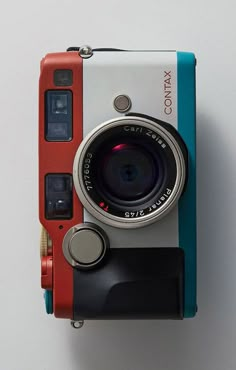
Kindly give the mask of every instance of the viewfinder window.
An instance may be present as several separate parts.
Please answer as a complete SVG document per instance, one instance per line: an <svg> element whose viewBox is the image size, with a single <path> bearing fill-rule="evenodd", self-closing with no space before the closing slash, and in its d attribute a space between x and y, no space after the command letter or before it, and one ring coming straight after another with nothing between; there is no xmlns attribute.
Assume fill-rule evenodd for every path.
<svg viewBox="0 0 236 370"><path fill-rule="evenodd" d="M47 141L70 141L72 138L72 92L68 90L58 90L54 91L46 91L45 102L46 111L45 118L45 136Z"/></svg>

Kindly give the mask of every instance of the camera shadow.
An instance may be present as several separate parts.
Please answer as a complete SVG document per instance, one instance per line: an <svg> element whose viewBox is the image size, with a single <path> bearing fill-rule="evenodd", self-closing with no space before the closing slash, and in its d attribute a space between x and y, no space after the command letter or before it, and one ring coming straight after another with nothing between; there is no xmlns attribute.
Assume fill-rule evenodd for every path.
<svg viewBox="0 0 236 370"><path fill-rule="evenodd" d="M236 258L236 253L229 238L232 233L230 226L230 213L232 216L233 207L230 189L236 188L236 175L230 177L230 183L225 181L231 175L232 153L227 143L226 136L214 129L215 121L210 117L198 111L197 138L197 158L198 162L197 175L198 241L198 299L199 311L196 318L179 321L138 320L132 321L87 321L81 330L68 329L68 354L71 360L70 369L97 370L142 370L146 369L151 370L157 369L168 370L199 370L213 367L218 370L223 368L234 369L233 360L234 349L227 344L227 337L235 340L236 324L223 319L229 315L233 316L233 310L236 304L236 300L232 295L232 290L235 291L232 277L233 263L231 257ZM227 363L225 361L226 356L231 356Z"/></svg>

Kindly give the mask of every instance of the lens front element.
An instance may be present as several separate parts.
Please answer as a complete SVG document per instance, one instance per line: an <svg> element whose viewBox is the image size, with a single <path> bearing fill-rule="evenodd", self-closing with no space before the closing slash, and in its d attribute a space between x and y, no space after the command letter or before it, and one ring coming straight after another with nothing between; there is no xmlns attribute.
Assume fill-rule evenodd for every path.
<svg viewBox="0 0 236 370"><path fill-rule="evenodd" d="M115 198L119 201L133 201L141 199L150 193L156 184L160 169L158 168L158 164L154 157L142 146L133 144L124 143L113 146L105 155L104 158L100 158L101 165L99 166L102 186L108 197Z"/></svg>

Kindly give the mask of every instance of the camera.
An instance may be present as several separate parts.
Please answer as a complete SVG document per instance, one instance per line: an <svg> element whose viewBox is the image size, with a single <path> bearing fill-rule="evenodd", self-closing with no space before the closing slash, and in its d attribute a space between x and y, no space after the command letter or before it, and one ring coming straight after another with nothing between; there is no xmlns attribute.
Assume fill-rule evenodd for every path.
<svg viewBox="0 0 236 370"><path fill-rule="evenodd" d="M196 59L193 53L186 52L147 50L93 49L87 46L70 48L65 52L48 54L42 59L39 86L39 216L42 227L41 242L41 284L45 292L46 311L60 318L67 318L77 322L88 319L181 319L195 316L197 310L196 299L196 131L195 80Z"/></svg>

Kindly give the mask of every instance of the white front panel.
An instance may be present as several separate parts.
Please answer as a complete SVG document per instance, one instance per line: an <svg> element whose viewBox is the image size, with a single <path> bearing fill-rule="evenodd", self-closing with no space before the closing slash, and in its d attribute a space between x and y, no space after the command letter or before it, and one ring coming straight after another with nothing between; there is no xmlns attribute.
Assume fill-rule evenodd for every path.
<svg viewBox="0 0 236 370"><path fill-rule="evenodd" d="M132 102L131 112L146 114L167 122L177 128L177 103L176 88L177 74L176 70L177 58L175 52L160 52L156 51L140 52L95 52L91 58L83 61L83 131L84 137L93 129L103 122L113 118L122 116L122 114L117 112L113 106L113 102L116 96L123 94L128 95ZM102 226L109 236L111 243L111 247L178 247L178 212L177 208L161 220L145 228L130 230L125 230L112 227L100 223L85 210L84 213L84 221L98 223Z"/></svg>

